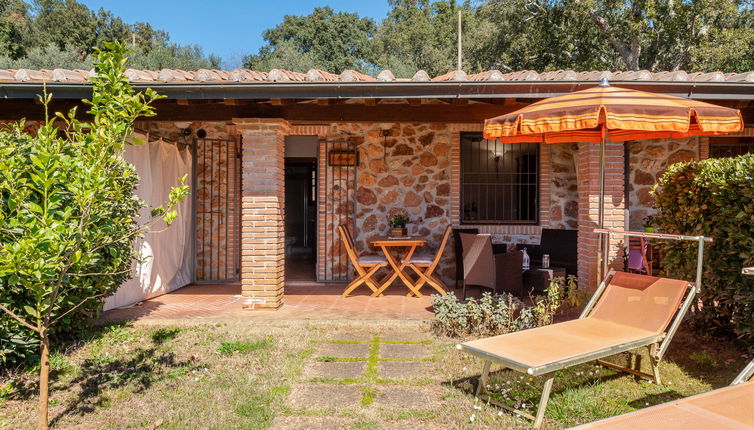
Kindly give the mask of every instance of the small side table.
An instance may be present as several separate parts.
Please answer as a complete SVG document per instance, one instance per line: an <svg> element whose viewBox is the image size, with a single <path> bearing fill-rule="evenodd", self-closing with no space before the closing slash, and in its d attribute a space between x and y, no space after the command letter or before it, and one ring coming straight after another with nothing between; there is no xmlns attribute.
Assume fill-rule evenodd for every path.
<svg viewBox="0 0 754 430"><path fill-rule="evenodd" d="M566 279L566 269L561 267L554 267L544 268L533 266L523 272L523 289L522 293L526 295L533 291L535 293L542 293L549 287L551 279L558 277Z"/></svg>

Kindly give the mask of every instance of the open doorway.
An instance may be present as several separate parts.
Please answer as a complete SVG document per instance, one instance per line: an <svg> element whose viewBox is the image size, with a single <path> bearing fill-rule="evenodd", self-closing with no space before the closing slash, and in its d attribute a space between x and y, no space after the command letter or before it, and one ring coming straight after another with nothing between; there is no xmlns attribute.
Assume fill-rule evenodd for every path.
<svg viewBox="0 0 754 430"><path fill-rule="evenodd" d="M286 137L285 178L285 229L286 283L303 282L316 282L316 262L317 192L317 137L310 136Z"/></svg>

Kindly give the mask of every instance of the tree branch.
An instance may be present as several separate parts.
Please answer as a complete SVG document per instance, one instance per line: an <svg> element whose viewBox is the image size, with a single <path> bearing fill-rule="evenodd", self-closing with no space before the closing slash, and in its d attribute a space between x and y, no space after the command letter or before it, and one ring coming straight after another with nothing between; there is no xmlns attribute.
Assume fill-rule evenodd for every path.
<svg viewBox="0 0 754 430"><path fill-rule="evenodd" d="M37 333L39 333L39 329L38 328L33 326L20 317L9 309L4 306L5 305L0 304L0 310L2 310L7 314L13 318L18 322L25 327L30 329Z"/></svg>
<svg viewBox="0 0 754 430"><path fill-rule="evenodd" d="M92 296L86 298L76 305L64 313L54 319L49 325L50 326L54 325L56 323L70 313L74 311L84 304L85 303L90 300L98 298L106 295L106 293L102 293Z"/></svg>
<svg viewBox="0 0 754 430"><path fill-rule="evenodd" d="M598 15L596 11L592 10L590 14L600 30L608 39L614 48L622 58L628 69L635 70L639 70L638 59L639 56L635 49L640 49L640 45L638 43L638 37L633 39L631 48L624 42L616 37L604 18Z"/></svg>

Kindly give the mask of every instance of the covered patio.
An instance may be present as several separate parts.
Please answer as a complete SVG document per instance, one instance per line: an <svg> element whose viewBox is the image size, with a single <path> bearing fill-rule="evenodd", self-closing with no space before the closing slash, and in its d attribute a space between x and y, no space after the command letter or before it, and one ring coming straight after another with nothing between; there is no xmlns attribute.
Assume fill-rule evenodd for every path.
<svg viewBox="0 0 754 430"><path fill-rule="evenodd" d="M527 106L537 100L595 86L603 76L615 86L683 96L740 108L747 125L754 116L752 75L630 72L514 72L506 74L494 70L473 74L456 71L432 78L419 70L411 79L397 79L387 70L375 78L352 71L333 74L314 69L302 74L283 70L184 71L166 69L159 72L128 70L127 76L137 89L152 88L167 97L156 104L156 116L135 124L141 133L190 154L192 200L181 216L189 219L184 238L185 275L178 280L174 273L153 273L128 300L112 304L112 309L142 301L144 305L111 311L106 317L122 314L150 318L208 318L220 314L246 317L242 310L281 309L281 318L291 311L314 318L373 317L426 318L430 301L408 297L399 280L386 290L383 298L368 298L369 289L357 289L353 297L338 299L353 272L336 232L337 225L347 225L360 252L378 253L373 240L388 233L388 218L398 209L409 216L408 234L426 240L428 252L437 252L445 227L472 228L491 235L497 245L538 244L544 229L568 229L576 236L579 285L595 288L597 240L593 230L597 225L599 147L572 142L547 145L521 143L504 146L482 136L483 120ZM657 139L606 145L605 224L606 228L638 230L652 211L651 188L669 164L752 150L753 128L734 136ZM77 71L36 71L2 83L14 94L6 102L5 121L26 118L28 127L38 126L41 113L33 100L44 82L55 95L51 110L65 112L91 93L88 76ZM450 288L455 285L456 271L452 239L435 273ZM615 243L609 261L616 269L623 266L623 244ZM287 269L298 265L295 275Z"/></svg>

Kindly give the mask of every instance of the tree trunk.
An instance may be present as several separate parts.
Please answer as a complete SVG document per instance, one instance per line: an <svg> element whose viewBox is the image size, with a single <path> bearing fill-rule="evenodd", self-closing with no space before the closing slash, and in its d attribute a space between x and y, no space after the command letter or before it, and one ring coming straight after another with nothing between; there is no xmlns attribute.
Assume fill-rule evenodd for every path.
<svg viewBox="0 0 754 430"><path fill-rule="evenodd" d="M38 421L37 428L40 430L44 430L48 429L48 411L49 389L49 373L50 369L49 356L49 339L46 331L42 331L40 335L40 357L39 402Z"/></svg>

